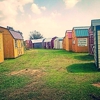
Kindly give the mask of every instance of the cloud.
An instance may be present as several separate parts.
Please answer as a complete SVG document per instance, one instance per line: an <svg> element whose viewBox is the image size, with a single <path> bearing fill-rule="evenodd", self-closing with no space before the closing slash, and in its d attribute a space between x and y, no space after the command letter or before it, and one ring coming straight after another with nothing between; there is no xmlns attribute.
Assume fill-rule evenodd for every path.
<svg viewBox="0 0 100 100"><path fill-rule="evenodd" d="M24 11L23 6L19 5L21 6L18 7L21 12L23 13Z"/></svg>
<svg viewBox="0 0 100 100"><path fill-rule="evenodd" d="M41 14L41 11L39 7L37 7L39 6L33 3L31 7L32 12L36 14Z"/></svg>
<svg viewBox="0 0 100 100"><path fill-rule="evenodd" d="M54 18L61 16L61 13L59 13L56 11L55 11L51 13L51 16Z"/></svg>
<svg viewBox="0 0 100 100"><path fill-rule="evenodd" d="M17 7L16 6L18 5L14 5L12 1L13 0L9 0L9 2L8 2L5 0L1 2L0 3L0 9L1 15L5 18L6 16L6 18L10 16L10 17L14 17L18 14L17 11ZM6 9L4 8L7 7Z"/></svg>
<svg viewBox="0 0 100 100"><path fill-rule="evenodd" d="M46 10L46 7L41 7L42 10Z"/></svg>
<svg viewBox="0 0 100 100"><path fill-rule="evenodd" d="M73 8L80 0L63 0L65 3L67 9Z"/></svg>
<svg viewBox="0 0 100 100"><path fill-rule="evenodd" d="M33 3L33 0L17 0L21 5L25 5L29 3Z"/></svg>

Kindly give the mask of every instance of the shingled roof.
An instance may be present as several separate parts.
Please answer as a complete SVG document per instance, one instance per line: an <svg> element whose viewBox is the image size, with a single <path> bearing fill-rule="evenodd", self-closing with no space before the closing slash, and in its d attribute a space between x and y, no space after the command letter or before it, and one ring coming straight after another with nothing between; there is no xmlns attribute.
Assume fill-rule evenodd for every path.
<svg viewBox="0 0 100 100"><path fill-rule="evenodd" d="M17 31L9 30L9 31L15 40L16 39L23 39L22 35L18 32Z"/></svg>

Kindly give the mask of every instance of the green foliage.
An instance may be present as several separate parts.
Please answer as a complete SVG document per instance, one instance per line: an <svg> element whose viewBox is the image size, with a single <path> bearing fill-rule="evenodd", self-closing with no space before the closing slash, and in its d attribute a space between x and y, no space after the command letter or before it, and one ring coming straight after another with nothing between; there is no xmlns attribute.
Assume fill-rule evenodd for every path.
<svg viewBox="0 0 100 100"><path fill-rule="evenodd" d="M35 39L39 39L43 38L43 35L37 31L36 30L31 32L30 33L30 40Z"/></svg>

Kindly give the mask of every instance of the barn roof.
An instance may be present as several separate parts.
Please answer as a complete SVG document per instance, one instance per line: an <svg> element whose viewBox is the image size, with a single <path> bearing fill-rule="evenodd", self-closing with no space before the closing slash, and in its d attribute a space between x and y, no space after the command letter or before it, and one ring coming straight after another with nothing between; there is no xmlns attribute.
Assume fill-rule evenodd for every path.
<svg viewBox="0 0 100 100"><path fill-rule="evenodd" d="M88 29L78 29L80 30L75 30L76 37L82 37L89 36L88 31Z"/></svg>
<svg viewBox="0 0 100 100"><path fill-rule="evenodd" d="M89 29L91 27L89 26L83 26L81 27L73 27L74 30L79 29Z"/></svg>
<svg viewBox="0 0 100 100"><path fill-rule="evenodd" d="M66 32L65 37L67 35L69 39L72 38L72 30L66 30Z"/></svg>
<svg viewBox="0 0 100 100"><path fill-rule="evenodd" d="M95 26L100 25L100 19L95 19L91 20L91 26Z"/></svg>
<svg viewBox="0 0 100 100"><path fill-rule="evenodd" d="M85 37L89 36L88 32L89 26L84 26L86 27L76 27L72 28L76 31L75 32L76 37Z"/></svg>
<svg viewBox="0 0 100 100"><path fill-rule="evenodd" d="M43 38L41 39L36 39L32 40L32 43L40 43L45 39Z"/></svg>
<svg viewBox="0 0 100 100"><path fill-rule="evenodd" d="M47 38L43 41L46 42L51 42L52 38Z"/></svg>
<svg viewBox="0 0 100 100"><path fill-rule="evenodd" d="M16 39L23 39L22 35L18 32L17 31L9 30L9 31L15 40Z"/></svg>
<svg viewBox="0 0 100 100"><path fill-rule="evenodd" d="M56 40L63 41L63 37L59 37L54 40Z"/></svg>

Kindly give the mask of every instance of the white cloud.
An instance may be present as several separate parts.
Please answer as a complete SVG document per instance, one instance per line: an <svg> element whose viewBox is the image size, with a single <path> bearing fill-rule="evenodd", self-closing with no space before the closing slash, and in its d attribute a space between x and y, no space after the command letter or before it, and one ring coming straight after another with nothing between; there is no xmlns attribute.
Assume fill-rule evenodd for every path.
<svg viewBox="0 0 100 100"><path fill-rule="evenodd" d="M23 13L24 11L23 6L19 5L21 6L18 7L21 12Z"/></svg>
<svg viewBox="0 0 100 100"><path fill-rule="evenodd" d="M8 16L13 17L14 17L18 14L17 11L16 4L15 6L12 2L12 0L8 2L6 0L1 2L0 3L0 11L3 17L5 18L6 17L10 17ZM5 8L6 6L6 10Z"/></svg>
<svg viewBox="0 0 100 100"><path fill-rule="evenodd" d="M41 7L42 10L46 10L46 7Z"/></svg>
<svg viewBox="0 0 100 100"><path fill-rule="evenodd" d="M67 9L72 8L81 0L62 0L65 2L66 8L69 8Z"/></svg>
<svg viewBox="0 0 100 100"><path fill-rule="evenodd" d="M30 19L33 17L29 14L28 17Z"/></svg>
<svg viewBox="0 0 100 100"><path fill-rule="evenodd" d="M61 13L59 13L56 11L55 11L51 13L51 16L54 18L59 17L57 16L61 16Z"/></svg>
<svg viewBox="0 0 100 100"><path fill-rule="evenodd" d="M33 3L33 0L16 0L16 4L17 4L19 10L23 13L24 11L24 7L23 9L24 5L25 5L29 3Z"/></svg>
<svg viewBox="0 0 100 100"><path fill-rule="evenodd" d="M33 3L33 0L17 0L21 5L25 5L29 3Z"/></svg>
<svg viewBox="0 0 100 100"><path fill-rule="evenodd" d="M37 5L33 3L31 7L32 12L36 14L41 14L41 10L39 9L38 5Z"/></svg>

